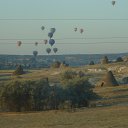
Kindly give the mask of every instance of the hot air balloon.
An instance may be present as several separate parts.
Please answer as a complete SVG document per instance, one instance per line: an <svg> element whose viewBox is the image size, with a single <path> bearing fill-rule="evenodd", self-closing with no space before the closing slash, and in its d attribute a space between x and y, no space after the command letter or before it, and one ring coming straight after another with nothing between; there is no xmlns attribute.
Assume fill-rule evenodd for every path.
<svg viewBox="0 0 128 128"><path fill-rule="evenodd" d="M77 30L77 28L74 28L75 33Z"/></svg>
<svg viewBox="0 0 128 128"><path fill-rule="evenodd" d="M55 40L54 39L50 39L49 42L49 43L52 47L55 43Z"/></svg>
<svg viewBox="0 0 128 128"><path fill-rule="evenodd" d="M46 28L43 26L40 28L43 30Z"/></svg>
<svg viewBox="0 0 128 128"><path fill-rule="evenodd" d="M53 33L49 32L48 35L49 38L52 38L53 37Z"/></svg>
<svg viewBox="0 0 128 128"><path fill-rule="evenodd" d="M114 0L112 2L113 7L115 5L116 1Z"/></svg>
<svg viewBox="0 0 128 128"><path fill-rule="evenodd" d="M48 42L48 40L46 39L44 39L44 44L47 44Z"/></svg>
<svg viewBox="0 0 128 128"><path fill-rule="evenodd" d="M38 55L38 51L33 51L34 58L35 57Z"/></svg>
<svg viewBox="0 0 128 128"><path fill-rule="evenodd" d="M20 47L22 43L21 41L17 41L17 45Z"/></svg>
<svg viewBox="0 0 128 128"><path fill-rule="evenodd" d="M47 48L46 51L48 54L52 51L51 50L50 48Z"/></svg>
<svg viewBox="0 0 128 128"><path fill-rule="evenodd" d="M85 31L81 28L80 31L81 34Z"/></svg>
<svg viewBox="0 0 128 128"><path fill-rule="evenodd" d="M58 50L58 48L53 48L54 53L56 53Z"/></svg>
<svg viewBox="0 0 128 128"><path fill-rule="evenodd" d="M38 44L38 42L35 42L35 46L39 45Z"/></svg>
<svg viewBox="0 0 128 128"><path fill-rule="evenodd" d="M51 28L50 31L50 32L54 34L56 30L55 28Z"/></svg>

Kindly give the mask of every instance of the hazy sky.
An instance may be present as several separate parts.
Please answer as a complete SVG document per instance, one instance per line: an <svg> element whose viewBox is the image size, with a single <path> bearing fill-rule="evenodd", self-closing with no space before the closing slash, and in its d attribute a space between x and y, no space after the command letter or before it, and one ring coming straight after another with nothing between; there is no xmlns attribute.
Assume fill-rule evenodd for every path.
<svg viewBox="0 0 128 128"><path fill-rule="evenodd" d="M110 0L0 0L0 54L32 54L32 51L37 50L41 55L46 54L45 49L51 46L49 45L44 45L42 39L48 39L47 33L48 33L51 27L55 27L56 31L54 37L56 40L56 44L52 47L56 47L59 49L58 54L77 54L100 53L111 53L124 52L128 52L128 5L128 0L116 0L116 5L113 7ZM80 35L79 29L77 32L73 32L75 27L84 29L84 33ZM21 40L22 44L19 49L16 44L17 40ZM48 19L46 20L22 20L24 19ZM119 19L117 20L94 20L96 19ZM40 43L38 46L34 46L35 41L38 41ZM41 26L46 26L44 31L41 30ZM11 19L23 19L21 20L9 20ZM93 20L81 20L83 19L95 19ZM120 37L127 37L127 38L118 38ZM118 20L120 19L127 19L125 20ZM76 18L78 20L72 20ZM119 37L117 38L111 38L113 37ZM70 37L72 39L66 39ZM100 39L94 39L98 37ZM10 39L16 39L14 40L8 40ZM62 20L63 19L69 19L67 20ZM55 19L51 21L50 19ZM59 20L54 20L56 19L61 19ZM30 39L32 40L25 40Z"/></svg>

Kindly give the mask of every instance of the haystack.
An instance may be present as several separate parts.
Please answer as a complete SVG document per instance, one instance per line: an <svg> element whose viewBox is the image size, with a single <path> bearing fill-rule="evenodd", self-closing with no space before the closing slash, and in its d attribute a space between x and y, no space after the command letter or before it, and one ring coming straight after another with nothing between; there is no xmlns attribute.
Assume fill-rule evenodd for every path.
<svg viewBox="0 0 128 128"><path fill-rule="evenodd" d="M103 87L106 86L118 86L119 85L114 76L112 72L113 71L108 71L107 73L101 82L99 86Z"/></svg>

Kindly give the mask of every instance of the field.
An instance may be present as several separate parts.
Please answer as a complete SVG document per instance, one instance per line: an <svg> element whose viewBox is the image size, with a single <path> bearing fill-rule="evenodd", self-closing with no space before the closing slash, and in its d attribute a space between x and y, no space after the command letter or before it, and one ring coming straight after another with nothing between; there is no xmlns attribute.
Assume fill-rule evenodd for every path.
<svg viewBox="0 0 128 128"><path fill-rule="evenodd" d="M117 79L119 78L119 79L125 76L127 76L128 72L128 64L124 62L120 62L122 63L114 63L102 65L103 64L91 65L93 66L88 65L79 67L71 67L63 68L65 67L60 68L56 69L58 68L45 68L38 70L26 70L26 74L20 76L20 79L23 80L40 79L46 77L48 77L51 82L55 82L59 81L59 77L62 72L66 70L73 70L78 72L81 71L85 73L89 78L98 78L98 80L102 78L103 75L105 75L106 71L111 70L113 72ZM0 70L0 79L2 80L15 79L19 77L17 77L12 75L12 74L14 70Z"/></svg>
<svg viewBox="0 0 128 128"><path fill-rule="evenodd" d="M115 106L111 107L92 108L80 110L80 109L75 112L57 111L42 112L32 113L1 113L0 116L0 127L3 128L127 128L128 126L128 106L124 107L125 106Z"/></svg>
<svg viewBox="0 0 128 128"><path fill-rule="evenodd" d="M1 112L0 115L0 128L127 128L128 126L128 86L126 85L120 85L122 86L114 87L95 87L93 91L101 97L95 101L90 102L91 106L90 108L86 108L76 109L73 111L65 110L37 112L14 113L6 112L7 113ZM26 80L31 80L31 79L35 80L48 77L51 84L52 83L58 83L60 79L60 74L64 71L70 69L77 71L77 72L82 71L86 74L87 77L92 79L93 77L93 82L96 84L105 74L107 70L111 68L114 74L118 80L122 78L123 76L127 76L128 70L127 65L125 65L121 63L118 64L100 65L89 66L85 66L76 68L70 68L72 67L67 68L55 69L49 69L33 70L27 71L27 73L23 75L19 76L13 76L10 74L14 71L8 70L1 70L0 73L0 80L6 82L6 81L11 79Z"/></svg>

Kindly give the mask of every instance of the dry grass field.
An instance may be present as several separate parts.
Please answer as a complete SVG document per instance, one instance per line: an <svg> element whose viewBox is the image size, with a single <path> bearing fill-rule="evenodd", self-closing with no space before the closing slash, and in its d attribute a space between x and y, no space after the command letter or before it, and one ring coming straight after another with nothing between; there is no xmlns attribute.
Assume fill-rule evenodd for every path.
<svg viewBox="0 0 128 128"><path fill-rule="evenodd" d="M98 87L94 88L94 92L100 96L101 98L91 102L91 103L97 105L93 107L95 108L87 108L77 109L73 112L64 110L63 111L57 110L59 111L51 111L37 112L15 113L8 113L10 112L5 113L1 112L0 115L0 128L128 128L128 86L126 85L120 85L122 86L112 87ZM66 70L71 69L77 71L83 71L87 76L92 77L97 77L98 79L102 77L108 69L108 68L112 68L113 71L115 76L118 77L122 76L127 76L128 70L127 66L123 64L120 63L118 64L100 65L88 66L73 68L51 69L31 70L27 73L19 77L15 76L6 76L6 74L9 74L13 71L0 71L0 76L5 82L7 78L13 79L24 80L34 80L42 78L48 77L50 82L59 82L60 76L61 73Z"/></svg>
<svg viewBox="0 0 128 128"><path fill-rule="evenodd" d="M111 106L113 107L108 107L90 108L88 110L88 108L80 110L81 109L76 110L76 112L58 111L37 112L35 113L1 113L0 116L0 128L128 128L128 106Z"/></svg>

